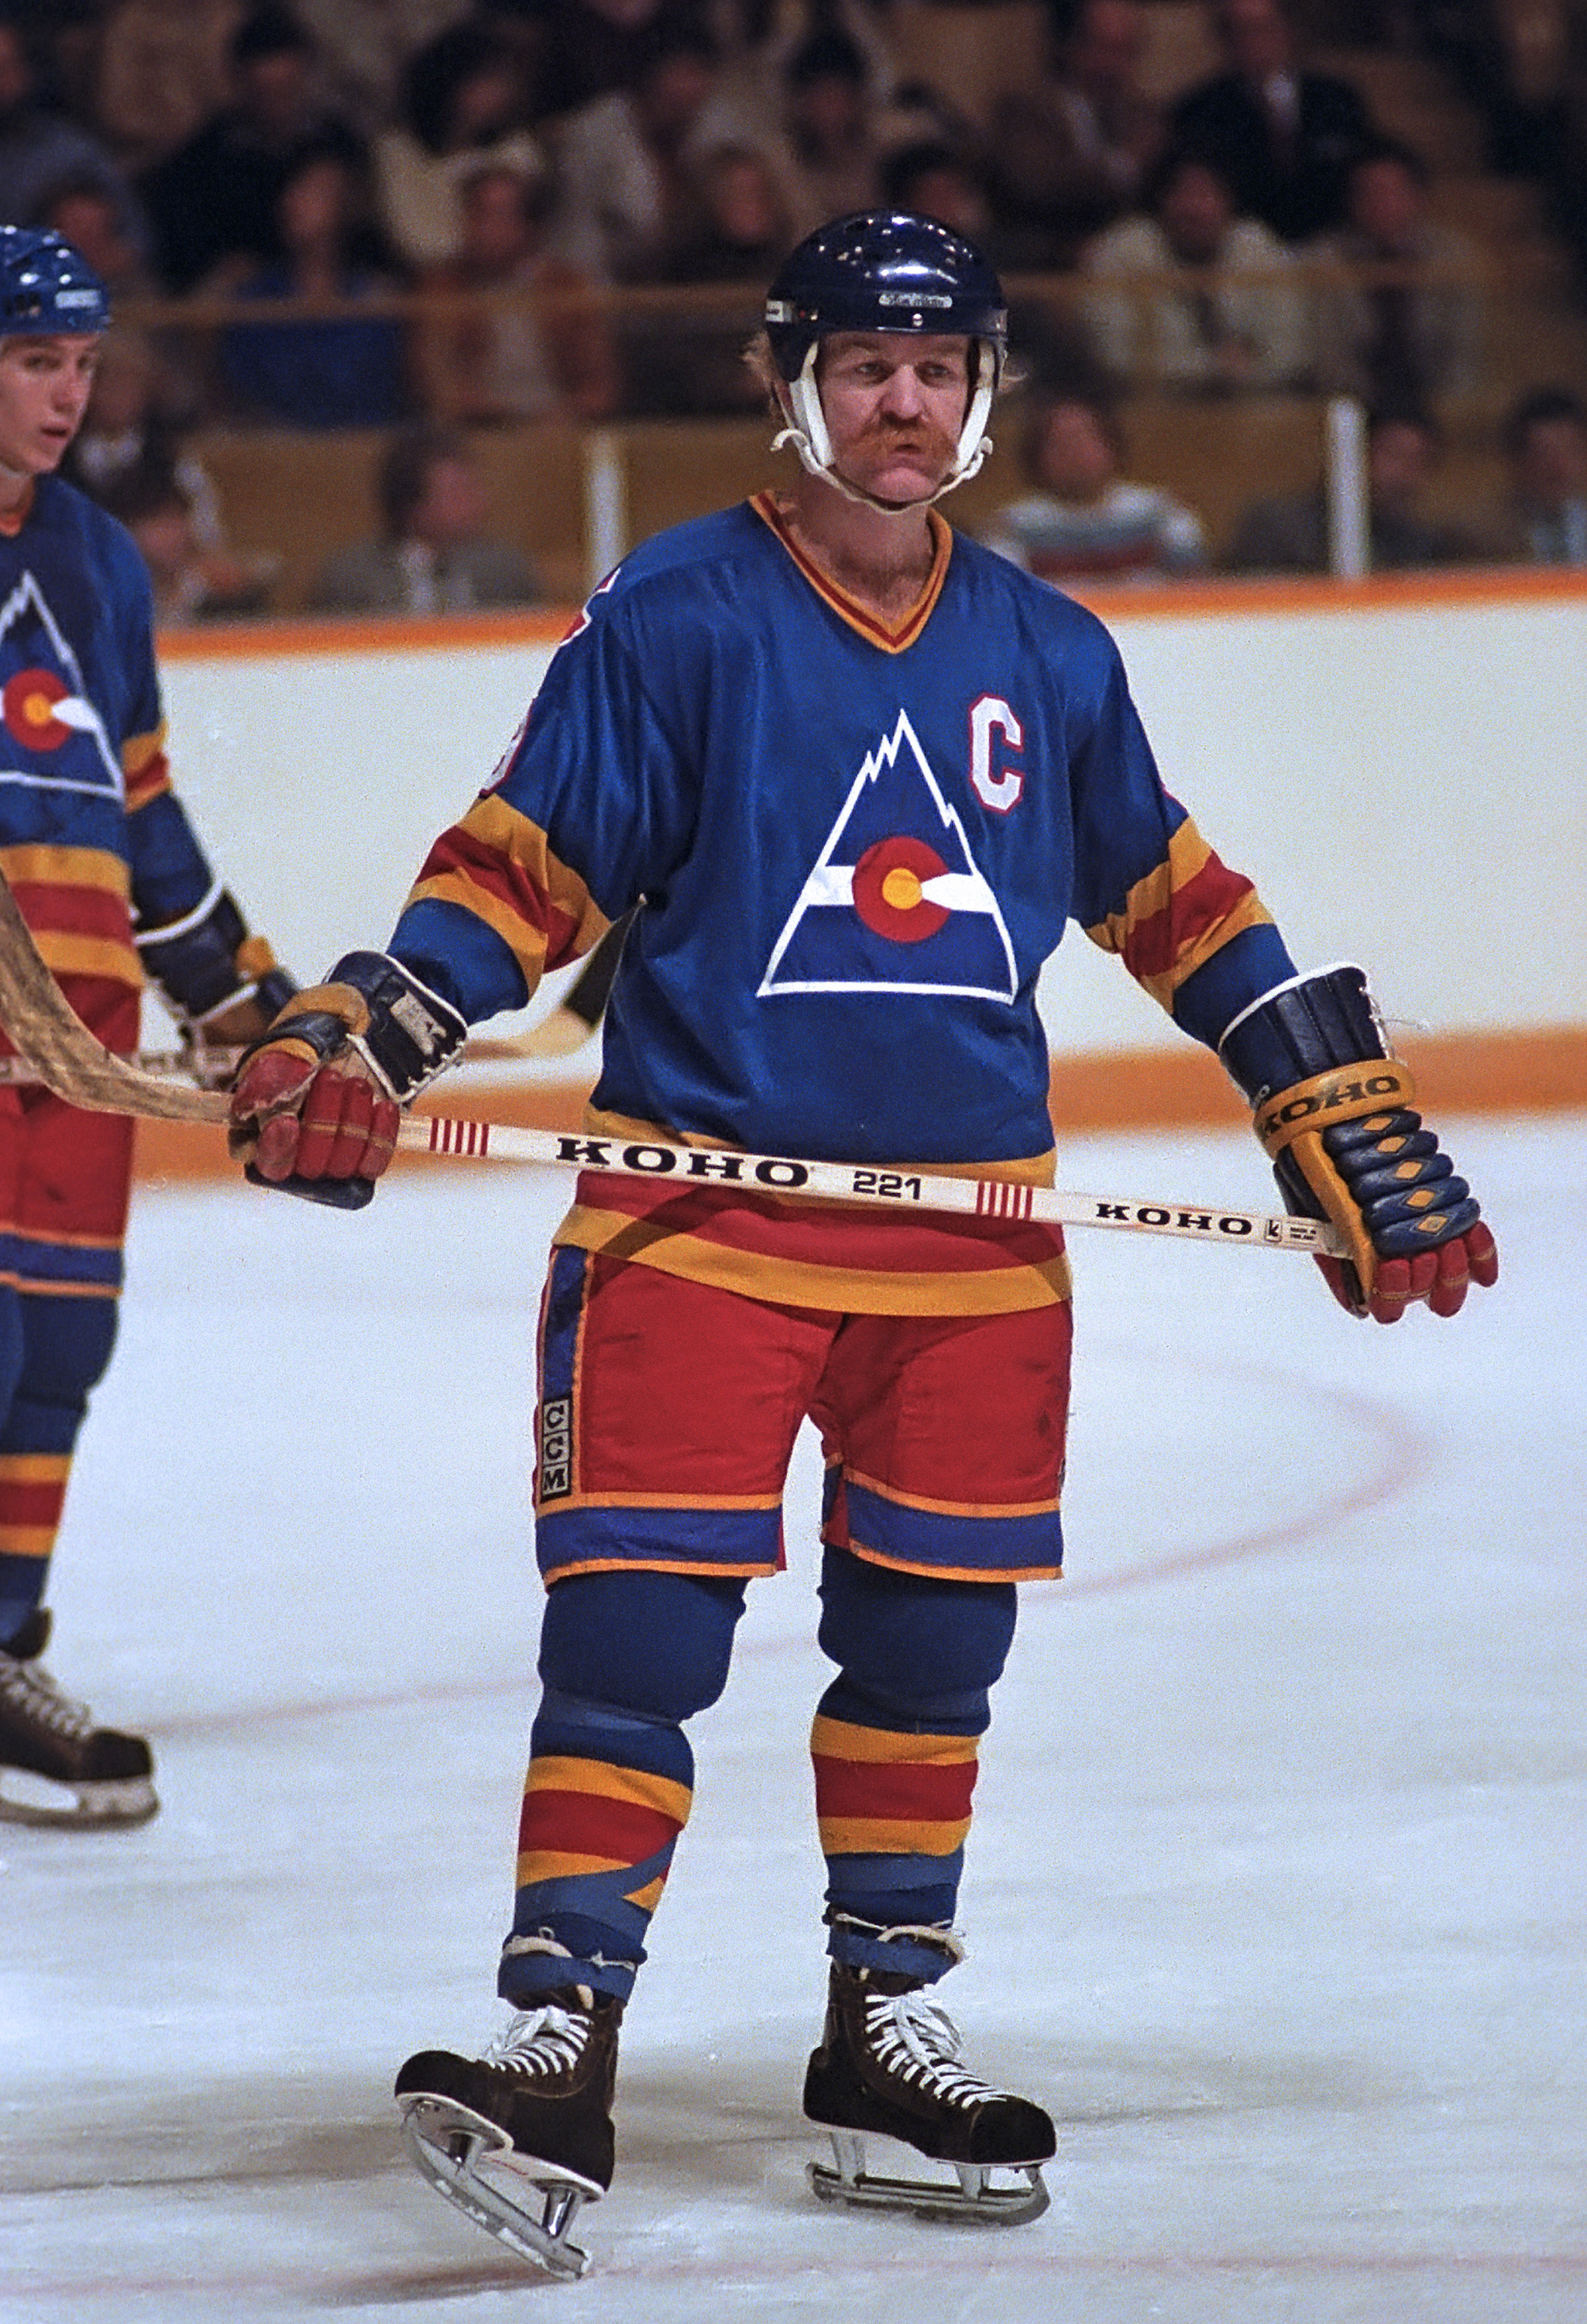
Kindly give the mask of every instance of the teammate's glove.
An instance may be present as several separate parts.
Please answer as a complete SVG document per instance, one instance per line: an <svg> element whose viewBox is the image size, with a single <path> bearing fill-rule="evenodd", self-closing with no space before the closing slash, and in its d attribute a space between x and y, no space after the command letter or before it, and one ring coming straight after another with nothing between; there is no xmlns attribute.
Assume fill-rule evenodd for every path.
<svg viewBox="0 0 1587 2324"><path fill-rule="evenodd" d="M463 1044L466 1020L398 963L383 954L358 951L337 963L328 983L300 993L241 1058L233 1084L229 1140L232 1154L245 1162L248 1179L340 1207L363 1207L394 1151L401 1107L440 1073Z"/></svg>
<svg viewBox="0 0 1587 2324"><path fill-rule="evenodd" d="M1362 971L1342 965L1276 987L1235 1018L1219 1043L1223 1060L1256 1110L1255 1125L1290 1213L1331 1221L1349 1241L1350 1257L1318 1260L1338 1300L1353 1314L1391 1323L1421 1299L1439 1316L1457 1313L1471 1282L1488 1286L1497 1280L1497 1251L1475 1199L1412 1105L1416 1087L1407 1067L1391 1056Z"/></svg>
<svg viewBox="0 0 1587 2324"><path fill-rule="evenodd" d="M277 965L268 942L251 934L230 893L216 887L192 912L158 927L138 927L134 936L143 967L161 983L197 1079L209 1086L219 1077L204 1066L206 1051L258 1038L296 992L295 981Z"/></svg>

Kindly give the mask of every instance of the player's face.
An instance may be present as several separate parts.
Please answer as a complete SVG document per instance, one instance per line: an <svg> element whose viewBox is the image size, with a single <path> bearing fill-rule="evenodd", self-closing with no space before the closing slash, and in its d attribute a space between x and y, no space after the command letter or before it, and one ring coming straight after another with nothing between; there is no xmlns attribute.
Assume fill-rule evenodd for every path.
<svg viewBox="0 0 1587 2324"><path fill-rule="evenodd" d="M945 483L952 469L969 395L970 342L962 337L854 333L835 335L822 343L817 379L835 467L844 479L877 500L902 507L928 498Z"/></svg>
<svg viewBox="0 0 1587 2324"><path fill-rule="evenodd" d="M81 424L92 385L100 342L95 334L19 335L0 342L0 467L14 476L30 477L54 471Z"/></svg>

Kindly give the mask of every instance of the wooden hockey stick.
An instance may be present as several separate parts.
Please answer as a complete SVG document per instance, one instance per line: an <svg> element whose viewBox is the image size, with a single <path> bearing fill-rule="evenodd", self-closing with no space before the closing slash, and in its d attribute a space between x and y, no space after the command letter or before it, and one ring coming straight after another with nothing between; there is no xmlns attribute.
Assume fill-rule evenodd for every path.
<svg viewBox="0 0 1587 2324"><path fill-rule="evenodd" d="M442 1116L408 1116L401 1122L397 1143L401 1150L675 1180L682 1186L733 1184L757 1191L908 1209L1126 1230L1228 1245L1344 1257L1342 1240L1330 1225L1312 1220L1189 1204L1114 1200L987 1178L946 1176L584 1133L543 1131ZM104 1047L75 1015L40 954L8 885L0 874L0 1017L19 1053L56 1095L75 1106L146 1118L225 1125L229 1115L226 1094L151 1074Z"/></svg>
<svg viewBox="0 0 1587 2324"><path fill-rule="evenodd" d="M560 1006L549 1012L546 1019L521 1035L470 1038L454 1063L457 1065L475 1064L492 1065L567 1056L589 1038L594 1027ZM240 1047L217 1046L190 1053L182 1049L139 1049L125 1056L125 1061L144 1074L162 1079L187 1079L200 1087L219 1085L229 1079L241 1056ZM43 1076L25 1056L0 1056L0 1086L39 1085ZM566 1016L572 1019L567 1028L560 1020Z"/></svg>

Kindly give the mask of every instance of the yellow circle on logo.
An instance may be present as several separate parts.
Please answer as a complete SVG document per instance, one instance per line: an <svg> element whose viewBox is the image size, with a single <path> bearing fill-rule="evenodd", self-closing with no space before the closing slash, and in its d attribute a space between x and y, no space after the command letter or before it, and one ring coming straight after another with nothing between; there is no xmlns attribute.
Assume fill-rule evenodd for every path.
<svg viewBox="0 0 1587 2324"><path fill-rule="evenodd" d="M882 882L881 891L883 900L894 910L904 912L914 910L922 900L923 885L917 872L906 866L900 865L889 870Z"/></svg>

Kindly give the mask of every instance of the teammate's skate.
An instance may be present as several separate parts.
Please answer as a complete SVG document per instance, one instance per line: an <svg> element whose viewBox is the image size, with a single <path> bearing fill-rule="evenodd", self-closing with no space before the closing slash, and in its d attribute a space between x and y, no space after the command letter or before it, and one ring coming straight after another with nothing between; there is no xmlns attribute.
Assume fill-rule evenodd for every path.
<svg viewBox="0 0 1587 2324"><path fill-rule="evenodd" d="M614 2165L613 2099L622 2003L579 1987L547 1995L542 2004L519 2012L477 2061L435 2050L418 2053L401 2068L395 2086L409 2149L422 2175L467 2216L524 2256L563 2277L583 2274L588 2255L567 2239L580 2207L599 2200L610 2185Z"/></svg>
<svg viewBox="0 0 1587 2324"><path fill-rule="evenodd" d="M137 1825L155 1814L158 1806L149 1747L142 1738L96 1726L87 1707L66 1696L39 1660L49 1640L51 1616L45 1609L37 1609L0 1651L0 1821L46 1826L79 1828Z"/></svg>
<svg viewBox="0 0 1587 2324"><path fill-rule="evenodd" d="M824 2200L936 2217L968 2218L1010 2224L1034 2219L1048 2206L1039 2166L1056 2152L1055 2126L1040 2107L984 2083L960 2063L960 2036L941 2006L918 1978L833 1964L823 2044L810 2057L804 2090L804 2113L830 2129L837 2168L812 2163L808 2173L814 2191ZM871 2176L865 2170L865 2135L890 2136L954 2169L958 2183Z"/></svg>

